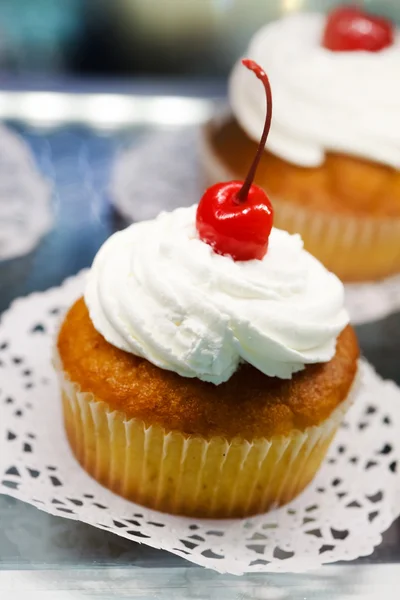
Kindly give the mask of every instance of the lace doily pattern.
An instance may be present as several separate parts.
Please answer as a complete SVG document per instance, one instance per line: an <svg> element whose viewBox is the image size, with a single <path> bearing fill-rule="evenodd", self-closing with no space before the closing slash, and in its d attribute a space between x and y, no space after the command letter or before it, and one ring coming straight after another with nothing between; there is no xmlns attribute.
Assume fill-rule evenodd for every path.
<svg viewBox="0 0 400 600"><path fill-rule="evenodd" d="M328 457L316 478L303 494L290 504L267 514L244 520L215 521L190 519L162 514L131 503L113 494L89 477L73 458L64 434L59 393L51 364L54 336L63 312L82 293L85 273L66 281L63 286L17 300L3 316L0 327L0 492L20 499L54 515L80 520L128 539L172 552L193 562L219 571L237 574L260 571L304 571L329 562L354 559L371 553L380 542L382 533L400 513L400 480L398 469L400 450L400 390L391 382L381 380L366 362L361 362L362 378L356 400L332 445Z"/></svg>
<svg viewBox="0 0 400 600"><path fill-rule="evenodd" d="M43 235L49 231L53 222L51 207L51 186L39 172L34 162L33 156L23 139L6 127L0 126L0 260L11 259L28 253L35 247Z"/></svg>
<svg viewBox="0 0 400 600"><path fill-rule="evenodd" d="M115 162L111 182L111 198L116 208L129 222L153 218L162 210L172 210L180 206L189 206L198 202L203 192L200 163L197 155L201 150L199 129L192 128L188 130L160 133L156 133L148 137L142 144L131 147L120 153ZM346 302L353 324L360 324L378 320L400 310L400 274L378 282L345 285Z"/></svg>

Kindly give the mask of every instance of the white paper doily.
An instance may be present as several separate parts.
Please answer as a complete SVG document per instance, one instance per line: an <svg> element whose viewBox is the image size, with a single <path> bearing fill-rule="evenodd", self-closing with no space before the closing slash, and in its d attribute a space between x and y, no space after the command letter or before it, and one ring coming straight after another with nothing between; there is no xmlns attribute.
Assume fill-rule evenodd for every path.
<svg viewBox="0 0 400 600"><path fill-rule="evenodd" d="M120 154L115 163L111 183L111 198L118 211L129 221L137 221L154 218L162 209L169 211L180 206L189 206L198 202L203 192L200 164L198 157L200 149L200 133L198 129L192 128L187 130L153 134L146 139L143 144L129 148ZM345 285L346 303L353 324L362 324L383 318L400 309L400 274L378 282Z"/></svg>
<svg viewBox="0 0 400 600"><path fill-rule="evenodd" d="M365 361L361 363L363 382L356 401L332 445L328 458L314 481L303 494L290 504L267 514L244 520L215 521L190 519L165 515L128 502L99 485L84 472L72 456L63 430L59 392L50 362L55 332L62 313L83 291L84 273L66 281L63 286L17 300L3 316L0 327L0 492L16 497L52 514L85 522L129 539L167 550L196 563L219 571L237 574L258 571L303 571L333 561L354 559L371 553L381 540L381 534L400 513L400 477L396 469L400 452L400 391L392 382L382 381Z"/></svg>
<svg viewBox="0 0 400 600"><path fill-rule="evenodd" d="M0 125L0 260L10 259L27 253L35 247L43 235L48 232L52 225L51 198L51 186L38 171L28 146L19 136L7 128Z"/></svg>

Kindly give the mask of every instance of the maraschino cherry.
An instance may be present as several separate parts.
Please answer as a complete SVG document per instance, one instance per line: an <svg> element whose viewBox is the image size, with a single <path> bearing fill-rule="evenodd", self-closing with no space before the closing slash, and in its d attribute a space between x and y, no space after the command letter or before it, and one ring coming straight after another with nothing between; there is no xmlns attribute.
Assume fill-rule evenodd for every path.
<svg viewBox="0 0 400 600"><path fill-rule="evenodd" d="M364 51L377 52L393 44L394 38L394 26L389 20L368 13L357 6L340 6L332 11L328 16L322 42L324 47L333 51Z"/></svg>
<svg viewBox="0 0 400 600"><path fill-rule="evenodd" d="M261 260L267 252L269 235L271 231L273 220L273 210L269 199L264 191L253 183L257 167L263 152L271 124L272 114L272 96L270 84L267 75L259 65L251 60L245 59L241 62L256 75L262 82L265 88L267 105L265 125L256 155L244 182L234 181L216 184L206 190L199 204L197 211L196 223L199 236L201 240L212 246L216 253L230 256L236 261Z"/></svg>

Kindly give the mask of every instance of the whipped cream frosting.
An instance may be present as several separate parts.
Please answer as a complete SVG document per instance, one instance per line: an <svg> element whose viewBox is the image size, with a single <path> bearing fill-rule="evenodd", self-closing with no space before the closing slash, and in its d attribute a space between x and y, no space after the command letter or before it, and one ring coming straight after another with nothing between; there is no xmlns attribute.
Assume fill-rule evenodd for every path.
<svg viewBox="0 0 400 600"><path fill-rule="evenodd" d="M395 44L379 52L334 52L322 47L321 42L326 20L325 14L301 13L286 17L262 28L251 41L246 56L258 62L269 75L274 95L273 121L267 144L269 150L280 157L299 166L315 167L323 164L326 150L357 156L400 169L400 30L396 31ZM235 117L250 137L258 142L263 128L265 116L265 96L263 88L253 75L239 63L234 67L230 80L230 102Z"/></svg>
<svg viewBox="0 0 400 600"><path fill-rule="evenodd" d="M216 384L227 381L244 360L267 375L288 378L308 364L328 361L334 356L337 336L349 321L344 306L344 290L341 282L304 249L301 237L273 228L269 240L268 252L262 260L235 262L232 258L216 254L211 247L198 238L195 224L196 206L161 214L154 220L135 224L109 238L97 254L88 278L85 299L94 326L111 345L146 359L161 368Z"/></svg>

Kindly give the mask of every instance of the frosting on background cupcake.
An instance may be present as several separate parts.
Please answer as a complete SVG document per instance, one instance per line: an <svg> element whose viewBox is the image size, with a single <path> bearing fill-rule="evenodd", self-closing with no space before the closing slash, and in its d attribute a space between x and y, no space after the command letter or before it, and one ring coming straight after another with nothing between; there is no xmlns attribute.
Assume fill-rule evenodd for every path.
<svg viewBox="0 0 400 600"><path fill-rule="evenodd" d="M323 163L327 151L354 155L400 169L400 79L396 74L400 73L400 31L396 30L395 43L379 52L332 52L321 45L326 18L323 14L304 13L290 16L265 26L253 38L246 54L261 65L268 72L274 92L274 117L266 148L281 158L297 165L315 167ZM236 119L251 139L258 140L264 123L265 99L258 82L238 62L233 69L230 81L230 103Z"/></svg>

